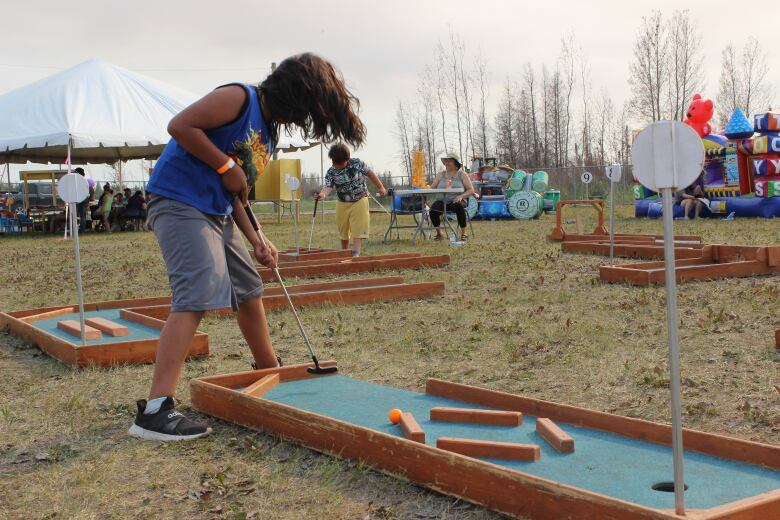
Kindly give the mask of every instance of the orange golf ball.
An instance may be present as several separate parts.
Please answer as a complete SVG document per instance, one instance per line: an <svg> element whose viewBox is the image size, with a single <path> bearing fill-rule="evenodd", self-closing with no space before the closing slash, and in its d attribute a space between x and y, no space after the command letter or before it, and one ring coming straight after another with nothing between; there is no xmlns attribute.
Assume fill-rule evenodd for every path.
<svg viewBox="0 0 780 520"><path fill-rule="evenodd" d="M399 408L395 408L390 410L388 414L388 418L392 424L397 424L399 423L401 419L402 412Z"/></svg>

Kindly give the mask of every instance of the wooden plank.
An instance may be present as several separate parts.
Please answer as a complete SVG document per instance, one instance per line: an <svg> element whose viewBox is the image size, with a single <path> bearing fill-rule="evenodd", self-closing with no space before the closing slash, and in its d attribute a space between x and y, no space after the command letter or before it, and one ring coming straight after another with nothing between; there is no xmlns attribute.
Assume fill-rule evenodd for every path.
<svg viewBox="0 0 780 520"><path fill-rule="evenodd" d="M555 421L613 433L661 445L671 445L671 426L637 419L519 396L503 392L435 379L428 379L426 386L426 393L463 402L505 410L516 410L528 415L550 418ZM767 445L730 437L684 429L683 436L685 449L725 458L780 470L780 446Z"/></svg>
<svg viewBox="0 0 780 520"><path fill-rule="evenodd" d="M74 308L73 306L67 306L69 307L64 307L35 314L28 315L20 318L22 322L31 323L37 321L53 318L78 312L78 308Z"/></svg>
<svg viewBox="0 0 780 520"><path fill-rule="evenodd" d="M345 289L364 287L374 287L403 284L403 277L399 276L391 276L389 277L361 278L357 279L328 281L316 283L290 285L286 285L289 294L305 293L324 290ZM263 296L283 295L282 287L264 287Z"/></svg>
<svg viewBox="0 0 780 520"><path fill-rule="evenodd" d="M315 260L338 259L351 258L352 251L348 249L344 250L336 250L332 251L318 250L313 249L312 252L306 252L302 249L300 255L297 255L294 250L282 253L279 254L279 260L286 262L294 262L308 260Z"/></svg>
<svg viewBox="0 0 780 520"><path fill-rule="evenodd" d="M132 310L126 309L120 309L120 317L123 319L144 325L153 328L161 330L165 324L165 321L141 314Z"/></svg>
<svg viewBox="0 0 780 520"><path fill-rule="evenodd" d="M76 366L80 368L93 366L106 367L127 364L147 364L154 363L159 340L156 338L143 340L119 341L97 345L89 345L76 348ZM197 332L190 343L187 353L187 358L209 356L208 335L202 332Z"/></svg>
<svg viewBox="0 0 780 520"><path fill-rule="evenodd" d="M780 328L777 328L775 332L775 343L776 349L780 350Z"/></svg>
<svg viewBox="0 0 780 520"><path fill-rule="evenodd" d="M81 325L79 321L73 320L62 320L57 323L57 328L65 332L78 338L81 338ZM86 340L94 340L102 338L102 332L99 330L90 326L85 323L84 328L84 335Z"/></svg>
<svg viewBox="0 0 780 520"><path fill-rule="evenodd" d="M77 358L75 344L74 344L27 323L6 313L0 313L0 323L3 327L7 327L15 335L23 339L36 346L48 355L70 366L76 366Z"/></svg>
<svg viewBox="0 0 780 520"><path fill-rule="evenodd" d="M233 390L239 388L245 387L267 375L275 374L279 374L280 382L291 381L305 379L312 377L323 377L308 373L308 368L314 367L313 363L306 363L302 364L290 365L285 366L259 370L252 370L222 375L218 375L199 378L199 381ZM320 367L326 367L337 366L335 361L330 360L328 361L320 361Z"/></svg>
<svg viewBox="0 0 780 520"><path fill-rule="evenodd" d="M129 328L125 326L101 317L94 317L85 319L86 324L107 334L113 337L118 337L129 336L130 332Z"/></svg>
<svg viewBox="0 0 780 520"><path fill-rule="evenodd" d="M574 440L552 421L548 418L537 418L536 425L536 432L556 450L563 453L569 453L575 451Z"/></svg>
<svg viewBox="0 0 780 520"><path fill-rule="evenodd" d="M353 305L369 303L380 301L418 299L444 294L445 282L423 282L425 283L395 285L374 287L367 287L330 291L323 291L299 294L292 294L291 298L297 307L308 307L330 305ZM287 308L288 304L286 298L282 295L263 297L263 303L266 311L283 310Z"/></svg>
<svg viewBox="0 0 780 520"><path fill-rule="evenodd" d="M539 520L558 520L562 518L583 518L621 520L683 520L679 516L584 490L429 446L264 399L255 399L207 381L223 380L233 383L245 377L237 374L191 380L191 401L198 410L224 420L251 428L270 432L282 438L337 457L363 461L380 470L395 474L439 492L456 496L485 507L516 517L529 517Z"/></svg>
<svg viewBox="0 0 780 520"><path fill-rule="evenodd" d="M664 246L636 244L615 244L613 249L615 256L630 258L664 258ZM610 247L609 243L584 242L579 241L577 242L563 242L561 245L562 251L573 253L590 254L596 254L606 256L610 255ZM675 258L679 259L688 258L701 258L701 248L679 247L675 247Z"/></svg>
<svg viewBox="0 0 780 520"><path fill-rule="evenodd" d="M425 444L425 434L411 412L404 412L401 414L400 425L402 432L407 439L424 444Z"/></svg>
<svg viewBox="0 0 780 520"><path fill-rule="evenodd" d="M636 269L632 269L628 266L607 265L609 266L599 266L599 277L602 282L613 283L625 283L633 285L642 286L649 285L649 274L645 271Z"/></svg>
<svg viewBox="0 0 780 520"><path fill-rule="evenodd" d="M479 409L453 408L445 407L433 407L430 411L430 419L438 421L455 422L509 426L518 426L522 424L523 418L522 413L514 411L485 410Z"/></svg>
<svg viewBox="0 0 780 520"><path fill-rule="evenodd" d="M348 274L378 270L415 269L430 267L442 267L448 265L450 260L449 255L439 255L385 260L377 260L362 262L339 263L308 266L292 266L279 268L280 273L284 279L298 277L314 277L330 275ZM259 272L263 281L268 282L275 280L272 271L262 267Z"/></svg>
<svg viewBox="0 0 780 520"><path fill-rule="evenodd" d="M436 444L437 448L471 457L484 458L529 461L535 462L539 460L540 456L540 447L537 445L457 438L439 437Z"/></svg>
<svg viewBox="0 0 780 520"><path fill-rule="evenodd" d="M356 263L391 260L407 258L417 258L422 256L422 253L412 252L407 253L401 253L381 255L373 255L358 257L341 258L318 260L305 260L285 262L280 261L279 268L292 266L299 267L305 266L328 265L342 263ZM267 269L259 265L259 268Z"/></svg>
<svg viewBox="0 0 780 520"><path fill-rule="evenodd" d="M279 374L277 373L265 376L246 387L241 393L255 397L259 397L271 389L279 384L280 380Z"/></svg>
<svg viewBox="0 0 780 520"><path fill-rule="evenodd" d="M780 518L780 489L772 492L765 493L706 510L702 516L703 519L710 520L767 520Z"/></svg>

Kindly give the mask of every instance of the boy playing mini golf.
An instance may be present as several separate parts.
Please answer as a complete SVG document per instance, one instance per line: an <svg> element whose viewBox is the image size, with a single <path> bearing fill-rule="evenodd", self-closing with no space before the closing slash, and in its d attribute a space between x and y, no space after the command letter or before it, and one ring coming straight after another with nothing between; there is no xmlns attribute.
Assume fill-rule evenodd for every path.
<svg viewBox="0 0 780 520"><path fill-rule="evenodd" d="M277 363L261 298L263 285L239 230L250 243L256 259L268 268L277 265L278 253L272 243L255 232L245 211L249 187L264 168L277 140L281 124L298 126L305 136L324 141L340 139L358 145L364 141L365 129L357 114L358 101L346 88L342 77L328 61L309 53L286 58L259 86L232 84L218 88L187 108L171 120L168 128L172 138L157 163L147 188L153 195L148 207L148 220L160 244L173 293L171 311L161 332L149 399L137 401L137 415L129 435L151 440L177 440L197 438L210 432L210 428L187 418L175 409L173 399L185 357L202 316L206 311L229 307L237 311L237 321L251 351L257 368L276 367Z"/></svg>

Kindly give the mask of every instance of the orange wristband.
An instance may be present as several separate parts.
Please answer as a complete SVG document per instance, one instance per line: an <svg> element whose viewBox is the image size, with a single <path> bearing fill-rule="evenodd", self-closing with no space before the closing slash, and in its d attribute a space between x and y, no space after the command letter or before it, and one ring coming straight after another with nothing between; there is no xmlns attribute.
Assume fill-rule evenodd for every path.
<svg viewBox="0 0 780 520"><path fill-rule="evenodd" d="M218 174L222 175L226 173L236 165L235 161L231 158L229 158L227 162L219 168L216 170Z"/></svg>

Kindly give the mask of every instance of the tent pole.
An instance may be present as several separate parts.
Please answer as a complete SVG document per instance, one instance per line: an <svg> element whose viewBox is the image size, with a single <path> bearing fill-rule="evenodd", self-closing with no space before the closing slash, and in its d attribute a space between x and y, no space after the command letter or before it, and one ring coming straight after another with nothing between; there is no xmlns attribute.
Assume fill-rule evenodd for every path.
<svg viewBox="0 0 780 520"><path fill-rule="evenodd" d="M77 221L77 212L76 203L69 203L70 209L70 216L71 234L73 238L74 245L76 274L76 282L78 298L81 339L81 344L86 346L85 323L84 309L83 286L81 271L81 267L78 226ZM71 159L72 139L69 135L68 144L68 174L71 174Z"/></svg>

